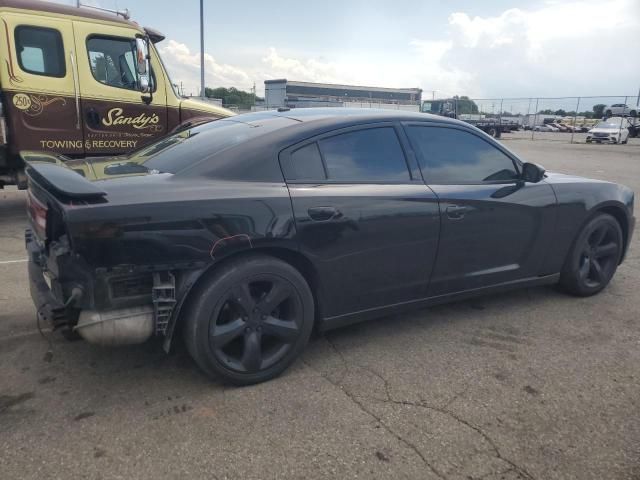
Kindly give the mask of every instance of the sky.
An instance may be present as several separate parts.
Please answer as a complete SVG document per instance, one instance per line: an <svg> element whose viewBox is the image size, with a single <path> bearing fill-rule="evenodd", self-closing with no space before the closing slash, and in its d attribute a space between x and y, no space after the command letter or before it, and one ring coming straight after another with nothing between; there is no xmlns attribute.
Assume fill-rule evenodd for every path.
<svg viewBox="0 0 640 480"><path fill-rule="evenodd" d="M278 78L291 80L391 87L418 87L424 90L423 98L466 95L476 98L562 96L638 95L640 84L640 0L481 0L324 0L320 2L293 0L245 0L238 2L205 0L205 78L208 87L236 87L247 91L255 84L259 96L264 90L264 80ZM161 31L167 37L158 47L174 83L182 82L186 94L198 94L200 74L199 0L84 0L106 8L129 8L133 20ZM54 0L60 3L75 4L75 0Z"/></svg>

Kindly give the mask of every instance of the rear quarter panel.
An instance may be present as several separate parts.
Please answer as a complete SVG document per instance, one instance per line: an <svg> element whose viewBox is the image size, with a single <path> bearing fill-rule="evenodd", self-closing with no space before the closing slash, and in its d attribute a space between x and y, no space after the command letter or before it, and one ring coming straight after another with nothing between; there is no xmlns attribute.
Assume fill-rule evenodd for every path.
<svg viewBox="0 0 640 480"><path fill-rule="evenodd" d="M67 209L67 218L74 251L82 256L93 267L164 265L168 266L193 262L204 265L213 263L238 250L276 245L282 247L284 241L293 247L294 227L288 191L284 183L180 180L170 179L170 174L144 177L131 177L103 182L107 185L109 203Z"/></svg>

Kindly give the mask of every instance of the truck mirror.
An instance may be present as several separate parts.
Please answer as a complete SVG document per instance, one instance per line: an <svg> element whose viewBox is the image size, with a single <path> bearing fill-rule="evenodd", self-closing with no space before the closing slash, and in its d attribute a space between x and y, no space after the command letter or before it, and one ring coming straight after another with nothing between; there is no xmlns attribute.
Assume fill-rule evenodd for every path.
<svg viewBox="0 0 640 480"><path fill-rule="evenodd" d="M136 38L136 65L137 71L139 75L147 75L147 60L148 54L146 42L143 38Z"/></svg>
<svg viewBox="0 0 640 480"><path fill-rule="evenodd" d="M145 93L149 93L151 88L150 83L149 52L147 40L142 38L136 38L135 42L136 44L136 71L137 69L139 83L138 83L140 92Z"/></svg>

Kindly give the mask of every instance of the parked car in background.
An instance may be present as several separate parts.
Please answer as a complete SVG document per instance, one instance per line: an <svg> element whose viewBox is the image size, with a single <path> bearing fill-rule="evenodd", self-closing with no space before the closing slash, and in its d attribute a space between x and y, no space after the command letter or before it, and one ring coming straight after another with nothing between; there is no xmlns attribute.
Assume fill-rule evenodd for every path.
<svg viewBox="0 0 640 480"><path fill-rule="evenodd" d="M137 153L112 159L114 171L102 159L100 179L85 178L53 155L23 153L29 179L27 243L31 292L38 314L59 329L75 332L90 342L106 345L141 343L155 335L163 339L168 350L173 334L181 334L192 357L204 372L236 384L254 384L275 377L299 357L314 329L324 330L375 317L512 288L557 283L574 296L590 296L606 287L624 257L634 229L633 192L623 185L548 172L521 159L485 133L461 121L419 113L371 109L311 108L279 112L256 112L203 124L158 141L139 158Z"/></svg>
<svg viewBox="0 0 640 480"><path fill-rule="evenodd" d="M543 125L538 125L533 127L534 132L535 131L544 132L555 132L559 131L558 129L550 124L545 124Z"/></svg>
<svg viewBox="0 0 640 480"><path fill-rule="evenodd" d="M638 107L629 106L625 104L613 104L609 106L606 106L603 110L605 117L618 116L630 116L634 117L638 116Z"/></svg>
<svg viewBox="0 0 640 480"><path fill-rule="evenodd" d="M629 132L628 123L626 119L622 117L611 117L601 121L590 130L589 131L586 140L587 143L595 142L600 143L627 143Z"/></svg>
<svg viewBox="0 0 640 480"><path fill-rule="evenodd" d="M557 129L558 131L563 132L568 132L569 130L566 126L560 123L554 123L556 122L549 124L551 126Z"/></svg>

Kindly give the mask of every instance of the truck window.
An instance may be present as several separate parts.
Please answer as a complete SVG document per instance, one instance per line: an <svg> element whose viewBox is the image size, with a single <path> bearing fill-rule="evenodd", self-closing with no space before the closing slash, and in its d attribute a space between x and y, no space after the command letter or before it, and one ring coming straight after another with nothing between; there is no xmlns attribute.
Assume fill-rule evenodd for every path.
<svg viewBox="0 0 640 480"><path fill-rule="evenodd" d="M123 88L133 90L138 90L138 80L135 65L136 52L135 49L135 41L130 39L107 37L99 37L95 36L87 39L87 48L90 66L93 76L100 83L118 88Z"/></svg>
<svg viewBox="0 0 640 480"><path fill-rule="evenodd" d="M55 77L64 77L66 74L66 68L62 38L60 32L55 29L40 27L22 25L15 28L15 40L18 62L21 69L26 72L31 74Z"/></svg>

